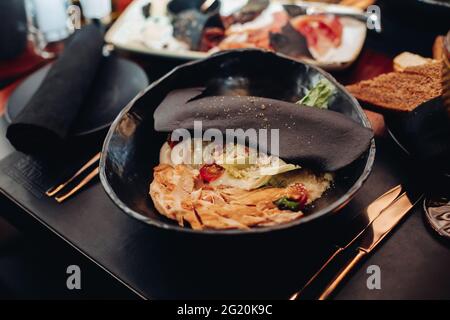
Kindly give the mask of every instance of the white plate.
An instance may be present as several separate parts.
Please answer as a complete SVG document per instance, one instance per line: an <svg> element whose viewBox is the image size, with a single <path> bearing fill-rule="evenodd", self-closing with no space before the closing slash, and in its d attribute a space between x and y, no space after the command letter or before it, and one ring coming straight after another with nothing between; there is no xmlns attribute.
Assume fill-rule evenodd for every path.
<svg viewBox="0 0 450 320"><path fill-rule="evenodd" d="M187 60L193 60L207 57L210 53L196 51L184 50L153 49L145 45L140 40L141 29L145 21L145 18L142 13L142 7L152 1L150 0L134 0L111 27L105 36L105 41L118 49L143 54ZM364 23L350 18L341 18L343 29L342 42L339 48L334 49L327 55L326 59L320 61L309 59L302 60L330 71L344 69L351 65L357 58L364 44L366 36L366 27ZM298 1L297 3L312 5L320 5L324 10L328 10L348 12L362 12L354 8L337 5L329 5ZM243 2L240 0L222 0L222 2L229 1ZM222 10L229 10L228 6L222 6Z"/></svg>

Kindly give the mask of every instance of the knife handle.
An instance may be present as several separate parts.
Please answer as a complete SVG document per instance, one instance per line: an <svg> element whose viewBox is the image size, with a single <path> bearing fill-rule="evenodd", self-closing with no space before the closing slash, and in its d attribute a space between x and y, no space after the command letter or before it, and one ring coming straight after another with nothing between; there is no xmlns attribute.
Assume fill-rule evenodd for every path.
<svg viewBox="0 0 450 320"><path fill-rule="evenodd" d="M330 295L338 286L341 282L348 274L353 268L366 254L366 252L358 248L358 252L356 256L344 267L341 270L333 279L327 286L319 297L318 300L326 300Z"/></svg>
<svg viewBox="0 0 450 320"><path fill-rule="evenodd" d="M302 288L302 289L290 297L289 300L296 300L300 298L303 294L310 286L315 281L334 259L344 251L344 249L340 247L338 247L328 259L321 267L309 280Z"/></svg>

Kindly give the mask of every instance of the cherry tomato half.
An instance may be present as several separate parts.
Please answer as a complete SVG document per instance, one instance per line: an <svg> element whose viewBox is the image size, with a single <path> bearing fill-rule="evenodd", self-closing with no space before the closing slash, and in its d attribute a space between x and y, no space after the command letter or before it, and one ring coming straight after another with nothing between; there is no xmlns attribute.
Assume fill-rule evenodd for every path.
<svg viewBox="0 0 450 320"><path fill-rule="evenodd" d="M207 182L211 182L219 178L223 173L225 169L221 166L214 163L215 164L209 164L203 165L200 169L200 175L203 181Z"/></svg>

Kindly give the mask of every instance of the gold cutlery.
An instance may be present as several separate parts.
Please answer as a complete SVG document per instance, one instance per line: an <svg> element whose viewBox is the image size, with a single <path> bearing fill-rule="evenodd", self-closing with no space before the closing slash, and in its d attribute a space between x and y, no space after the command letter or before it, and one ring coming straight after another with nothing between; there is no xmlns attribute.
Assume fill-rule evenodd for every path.
<svg viewBox="0 0 450 320"><path fill-rule="evenodd" d="M210 7L217 1L215 0L206 0L201 4L200 11L203 12L207 12Z"/></svg>
<svg viewBox="0 0 450 320"><path fill-rule="evenodd" d="M373 222L370 228L365 231L361 236L361 242L356 250L357 254L335 277L329 285L325 289L319 297L319 300L324 300L328 298L332 292L336 289L339 284L359 261L370 252L379 244L410 210L421 197L412 203L408 196L405 192L388 208L376 219Z"/></svg>
<svg viewBox="0 0 450 320"><path fill-rule="evenodd" d="M294 300L298 298L313 282L325 269L337 256L353 244L364 231L368 228L375 218L379 216L383 210L387 208L402 192L402 188L400 184L391 189L380 196L369 205L366 210L365 214L367 218L367 221L364 228L349 242L340 246L339 244L334 252L327 260L322 266L310 279L303 287L301 290L290 297L290 300Z"/></svg>
<svg viewBox="0 0 450 320"><path fill-rule="evenodd" d="M360 260L374 249L381 241L398 223L420 199L421 197L412 202L406 192L402 192L401 186L396 186L381 196L369 205L366 211L368 223L364 229L349 242L343 246L339 246L336 250L319 270L307 283L301 290L290 297L290 300L299 299L302 294L338 255L349 249L353 245L357 242L359 242L356 254L352 260L346 264L327 286L319 296L318 300L326 300L339 284Z"/></svg>
<svg viewBox="0 0 450 320"><path fill-rule="evenodd" d="M55 200L60 203L64 201L73 195L80 190L86 185L95 177L99 174L99 167L97 166L84 178L76 186L66 193L62 195L58 196L55 197Z"/></svg>
<svg viewBox="0 0 450 320"><path fill-rule="evenodd" d="M58 185L47 190L46 195L49 197L55 197L55 200L60 203L64 201L73 195L80 190L86 185L95 177L97 176L99 172L98 163L101 153L99 152L87 162L72 176L66 181ZM95 168L88 173L82 180L65 193L61 193L66 187L70 185L82 176L87 170L91 168L95 164L96 164Z"/></svg>

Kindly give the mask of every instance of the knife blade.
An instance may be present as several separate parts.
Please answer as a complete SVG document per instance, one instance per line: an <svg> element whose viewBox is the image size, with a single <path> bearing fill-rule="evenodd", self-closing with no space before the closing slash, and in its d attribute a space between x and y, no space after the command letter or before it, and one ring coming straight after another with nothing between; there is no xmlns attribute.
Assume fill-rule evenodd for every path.
<svg viewBox="0 0 450 320"><path fill-rule="evenodd" d="M361 242L359 244L359 250L362 250L368 253L372 251L389 233L400 221L409 211L419 199L413 202L409 197L408 194L405 194L400 197L394 201L394 203L372 222L370 229L367 229L361 238Z"/></svg>
<svg viewBox="0 0 450 320"><path fill-rule="evenodd" d="M330 295L338 286L341 282L357 264L360 260L373 250L395 227L410 210L424 196L421 195L415 199L410 198L407 193L404 193L399 197L375 219L373 221L370 225L358 238L359 243L356 250L356 254L340 271L327 286L318 299L323 300L327 299Z"/></svg>
<svg viewBox="0 0 450 320"><path fill-rule="evenodd" d="M349 241L345 240L340 244L335 245L336 249L322 266L310 279L302 288L301 290L291 296L289 300L294 300L300 297L301 295L314 281L338 255L344 251L353 244L364 231L371 225L373 221L401 195L402 191L402 185L397 185L380 196L371 203L366 209L364 215L366 218L365 224L361 227L364 227L352 238ZM361 226L361 223L358 224Z"/></svg>

